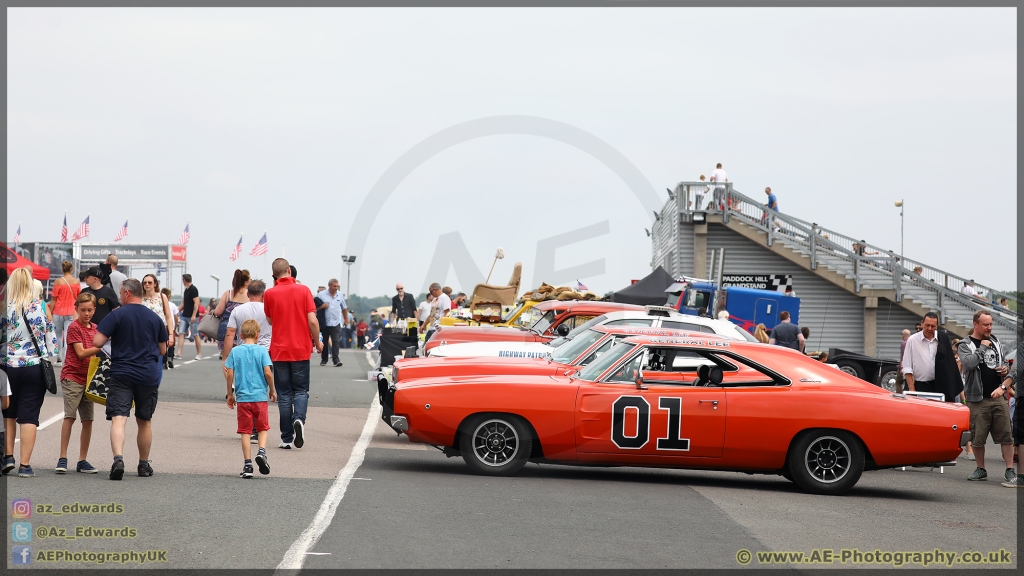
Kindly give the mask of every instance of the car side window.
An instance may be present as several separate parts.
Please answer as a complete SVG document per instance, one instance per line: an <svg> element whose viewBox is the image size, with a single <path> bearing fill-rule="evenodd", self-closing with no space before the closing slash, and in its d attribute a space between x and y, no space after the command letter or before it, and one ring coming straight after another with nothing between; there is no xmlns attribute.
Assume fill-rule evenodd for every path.
<svg viewBox="0 0 1024 576"><path fill-rule="evenodd" d="M662 321L661 327L669 329L683 330L688 331L697 332L701 332L701 326L694 323L675 321L666 321Z"/></svg>
<svg viewBox="0 0 1024 576"><path fill-rule="evenodd" d="M648 327L652 326L653 320L649 318L638 318L634 319L623 319L610 321L604 324L608 326L625 326Z"/></svg>

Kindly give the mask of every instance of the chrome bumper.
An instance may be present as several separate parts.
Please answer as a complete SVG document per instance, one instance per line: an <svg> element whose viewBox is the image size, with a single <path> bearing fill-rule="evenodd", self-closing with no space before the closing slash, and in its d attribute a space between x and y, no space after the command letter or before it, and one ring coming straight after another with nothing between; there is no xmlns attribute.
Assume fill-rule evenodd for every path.
<svg viewBox="0 0 1024 576"><path fill-rule="evenodd" d="M961 432L960 444L959 444L961 448L964 448L971 439L971 433L969 430Z"/></svg>
<svg viewBox="0 0 1024 576"><path fill-rule="evenodd" d="M390 426L395 430L401 432L407 432L409 429L408 423L406 417L393 415L390 418Z"/></svg>

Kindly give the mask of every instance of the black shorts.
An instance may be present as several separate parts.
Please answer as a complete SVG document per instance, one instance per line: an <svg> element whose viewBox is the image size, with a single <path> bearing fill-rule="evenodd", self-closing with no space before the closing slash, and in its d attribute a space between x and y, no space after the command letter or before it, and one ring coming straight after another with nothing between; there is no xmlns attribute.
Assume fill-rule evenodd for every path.
<svg viewBox="0 0 1024 576"><path fill-rule="evenodd" d="M135 418L146 421L151 420L157 404L159 386L135 384L120 381L110 378L108 386L108 393L106 403L106 419L111 421L114 416L130 417L133 400L135 404Z"/></svg>
<svg viewBox="0 0 1024 576"><path fill-rule="evenodd" d="M18 424L30 424L39 425L39 415L46 392L46 386L42 366L37 365L28 367L8 367L6 371L11 392L9 408L3 411L3 418L16 419Z"/></svg>

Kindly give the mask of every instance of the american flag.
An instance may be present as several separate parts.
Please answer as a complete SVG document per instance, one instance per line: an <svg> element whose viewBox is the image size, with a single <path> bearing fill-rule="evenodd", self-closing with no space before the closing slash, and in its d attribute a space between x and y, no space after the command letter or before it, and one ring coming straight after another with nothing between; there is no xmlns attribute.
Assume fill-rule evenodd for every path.
<svg viewBox="0 0 1024 576"><path fill-rule="evenodd" d="M61 242L66 242L67 240L68 229L67 227L66 214L65 212L64 219L61 231Z"/></svg>
<svg viewBox="0 0 1024 576"><path fill-rule="evenodd" d="M74 241L87 237L89 235L90 225L90 216L87 216L76 232L73 234L71 240Z"/></svg>
<svg viewBox="0 0 1024 576"><path fill-rule="evenodd" d="M268 249L266 233L265 232L260 240L253 248L250 252L250 256L259 256L267 253Z"/></svg>
<svg viewBox="0 0 1024 576"><path fill-rule="evenodd" d="M189 223L187 223L185 228L181 235L180 235L178 244L183 246L187 244L190 238Z"/></svg>
<svg viewBox="0 0 1024 576"><path fill-rule="evenodd" d="M17 230L13 237L14 243L18 243L20 240L21 231L21 227L20 222Z"/></svg>
<svg viewBox="0 0 1024 576"><path fill-rule="evenodd" d="M585 291L589 290L587 287L578 280L577 281L577 285L576 290L579 291Z"/></svg>
<svg viewBox="0 0 1024 576"><path fill-rule="evenodd" d="M229 261L233 261L237 260L241 253L242 247L242 236L240 236L239 240L232 252Z"/></svg>
<svg viewBox="0 0 1024 576"><path fill-rule="evenodd" d="M128 235L128 221L126 221L117 234L114 240L115 242L119 241Z"/></svg>

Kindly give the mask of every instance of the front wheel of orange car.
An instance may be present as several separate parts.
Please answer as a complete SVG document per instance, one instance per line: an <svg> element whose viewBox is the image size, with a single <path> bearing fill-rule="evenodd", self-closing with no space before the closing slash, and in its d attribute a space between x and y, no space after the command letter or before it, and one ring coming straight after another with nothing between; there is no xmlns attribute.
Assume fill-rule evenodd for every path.
<svg viewBox="0 0 1024 576"><path fill-rule="evenodd" d="M519 417L501 414L502 415L478 416L461 429L460 450L465 462L474 472L485 475L500 476L514 475L527 464L532 450L532 436L530 427Z"/></svg>
<svg viewBox="0 0 1024 576"><path fill-rule="evenodd" d="M859 440L847 432L831 430L818 430L805 433L797 439L789 452L787 467L793 481L806 492L827 495L838 495L846 493L857 483L864 469L865 461L864 451Z"/></svg>

